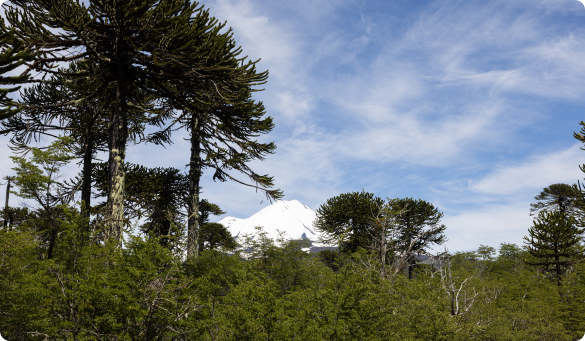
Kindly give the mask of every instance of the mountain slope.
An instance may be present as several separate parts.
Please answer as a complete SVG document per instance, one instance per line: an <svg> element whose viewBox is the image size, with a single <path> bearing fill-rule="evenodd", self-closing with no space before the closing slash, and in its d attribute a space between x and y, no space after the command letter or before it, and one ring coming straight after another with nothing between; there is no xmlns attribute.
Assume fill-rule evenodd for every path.
<svg viewBox="0 0 585 341"><path fill-rule="evenodd" d="M262 226L264 230L270 238L275 239L278 237L278 231L285 232L285 239L310 239L315 247L320 234L314 230L312 224L316 217L316 213L307 206L296 200L287 201L279 200L246 219L241 219L233 217L226 217L218 222L225 226L234 237L240 237L245 234L256 234L255 226Z"/></svg>

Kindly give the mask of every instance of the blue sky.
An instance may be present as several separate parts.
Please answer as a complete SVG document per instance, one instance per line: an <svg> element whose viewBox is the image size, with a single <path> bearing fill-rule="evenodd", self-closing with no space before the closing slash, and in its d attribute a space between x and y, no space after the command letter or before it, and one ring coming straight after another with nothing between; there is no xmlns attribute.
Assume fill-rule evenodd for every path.
<svg viewBox="0 0 585 341"><path fill-rule="evenodd" d="M340 193L365 190L382 197L412 197L427 200L444 212L448 238L447 247L453 251L475 249L481 244L497 247L502 242L520 243L531 223L528 206L543 188L554 183L574 183L585 176L578 167L585 162L585 152L572 136L585 116L585 8L578 0L501 0L429 1L407 0L384 1L328 0L267 1L261 0L216 0L205 3L213 15L233 28L235 37L246 55L253 59L262 58L258 69L270 71L269 81L256 98L263 101L276 126L273 132L260 139L277 143L276 153L253 165L257 172L273 175L286 200L296 199L315 209L327 199ZM203 196L220 205L231 216L246 218L267 205L262 194L233 183L214 183L207 173L202 183ZM171 166L183 169L189 158L189 145L178 136L173 147L129 146L128 160L150 166ZM7 138L0 136L1 175L9 172Z"/></svg>

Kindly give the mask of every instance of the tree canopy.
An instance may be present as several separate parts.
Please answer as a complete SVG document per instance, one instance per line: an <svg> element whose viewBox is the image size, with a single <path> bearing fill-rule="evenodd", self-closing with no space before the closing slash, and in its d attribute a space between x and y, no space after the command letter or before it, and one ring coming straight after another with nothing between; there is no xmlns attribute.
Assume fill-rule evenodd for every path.
<svg viewBox="0 0 585 341"><path fill-rule="evenodd" d="M316 229L324 233L323 242L332 244L340 242L339 248L347 252L354 252L361 248L368 249L371 245L371 234L373 233L372 220L384 203L383 199L376 197L374 194L363 191L359 192L344 193L329 199L316 210L317 218L313 224Z"/></svg>
<svg viewBox="0 0 585 341"><path fill-rule="evenodd" d="M531 204L530 207L531 214L538 214L541 210L552 211L558 211L567 213L576 217L582 214L579 202L582 195L576 186L560 183L556 184L553 184L545 188L534 198L537 202Z"/></svg>
<svg viewBox="0 0 585 341"><path fill-rule="evenodd" d="M446 241L446 237L443 233L446 229L446 225L440 224L443 214L429 202L419 199L405 198L403 199L398 199L393 202L393 208L397 211L405 211L398 218L398 229L400 232L397 248L399 252L408 252L408 250L415 250L420 253L425 253L433 244L440 245ZM408 268L409 278L412 278L412 273L415 261L414 254L411 254Z"/></svg>
<svg viewBox="0 0 585 341"><path fill-rule="evenodd" d="M32 200L37 208L36 219L31 219L35 216L30 216L27 223L33 226L37 231L41 231L41 238L47 241L47 259L52 258L63 215L63 211L73 200L73 196L65 190L63 182L59 181L61 170L72 158L68 146L70 139L63 137L56 140L45 150L37 148L31 148L31 155L29 159L22 157L11 157L16 166L13 168L16 173L14 180L17 195L22 198Z"/></svg>
<svg viewBox="0 0 585 341"><path fill-rule="evenodd" d="M19 67L32 60L32 56L29 50L23 47L23 43L15 36L14 32L6 28L4 18L0 17L0 39L3 43L0 47L0 85L12 85L12 87L6 88L0 88L0 122L17 114L21 110L17 101L9 96L10 94L20 90L20 86L13 86L17 84L27 81L29 77L27 74L12 76L5 76L5 74L16 71ZM0 134L7 132L3 129Z"/></svg>
<svg viewBox="0 0 585 341"><path fill-rule="evenodd" d="M108 180L106 213L102 222L111 230L105 235L119 242L125 219L126 172L125 168L126 146L133 133L141 133L143 123L162 129L147 138L150 143L171 143L170 132L185 127L192 133L192 146L189 191L190 208L187 247L189 256L197 256L199 181L202 168L214 167L213 178L222 181L229 179L263 190L271 200L281 197L281 191L273 189L273 177L258 174L251 170L248 163L274 151L274 143L259 143L255 137L271 130L273 126L271 117L261 118L265 113L262 103L254 101L251 96L257 86L265 83L269 73L256 71L256 62L243 57L230 29L213 17L199 3L182 0L148 0L140 3L111 0L95 0L86 4L71 0L57 2L46 0L25 1L15 0L5 6L8 25L2 25L0 31L6 42L3 57L8 67L25 66L21 76L3 79L8 83L37 85L25 93L18 109L26 109L27 116L5 122L6 131L20 136L14 141L23 142L36 133L47 133L48 128L67 129L81 139L78 150L84 156L84 201L89 205L89 173L92 152L106 141L108 155ZM107 128L107 134L98 136L93 133L96 123ZM236 170L245 174L249 181L238 180L228 170ZM68 67L55 68L57 63Z"/></svg>
<svg viewBox="0 0 585 341"><path fill-rule="evenodd" d="M412 278L416 254L424 253L434 244L441 245L446 239L444 233L446 226L440 223L443 214L431 204L423 200L415 200L411 198L397 199L388 199L387 202L371 193L363 191L342 194L329 199L316 210L317 217L313 224L318 231L323 232L322 242L333 244L338 244L341 251L347 253L354 253L361 248L367 251L376 249L379 256L382 276L385 276L385 270L386 262L400 263L400 270L404 266L408 267L409 278Z"/></svg>
<svg viewBox="0 0 585 341"><path fill-rule="evenodd" d="M551 212L541 211L538 215L529 231L529 236L524 237L525 242L528 252L536 259L529 259L525 260L527 264L541 266L543 271L555 273L557 282L560 287L561 283L561 278L563 271L581 261L585 258L585 250L584 246L580 244L585 229L576 226L576 220L566 213L559 210Z"/></svg>

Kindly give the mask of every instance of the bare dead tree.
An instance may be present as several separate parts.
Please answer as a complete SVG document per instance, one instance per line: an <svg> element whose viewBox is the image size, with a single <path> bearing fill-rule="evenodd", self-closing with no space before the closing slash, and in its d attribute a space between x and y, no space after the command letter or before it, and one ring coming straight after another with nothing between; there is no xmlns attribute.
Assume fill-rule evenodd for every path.
<svg viewBox="0 0 585 341"><path fill-rule="evenodd" d="M497 287L476 289L479 287L473 284L476 280L480 280L478 274L471 276L465 276L461 277L453 274L452 263L451 258L447 250L443 254L435 257L440 263L440 267L438 267L438 272L440 276L441 285L450 302L450 315L454 317L458 317L458 324L469 317L475 307L479 305L486 305L496 300L501 294L503 288ZM484 320L480 318L476 324L489 324L491 320Z"/></svg>

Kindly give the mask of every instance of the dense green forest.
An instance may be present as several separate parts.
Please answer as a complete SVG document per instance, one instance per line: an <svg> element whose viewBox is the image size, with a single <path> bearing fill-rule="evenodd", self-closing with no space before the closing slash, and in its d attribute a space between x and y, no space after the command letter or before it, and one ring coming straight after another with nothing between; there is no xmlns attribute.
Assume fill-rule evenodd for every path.
<svg viewBox="0 0 585 341"><path fill-rule="evenodd" d="M380 198L366 191L346 193L330 198L318 208L314 226L332 248L307 254L305 240L270 239L260 226L256 235L235 239L223 225L210 222L210 216L225 214L219 204L203 199L200 181L204 173L219 182L230 181L262 191L270 201L284 197L269 174L257 174L249 165L275 152L275 144L258 141L275 127L263 104L252 97L267 80L269 72L256 70L257 62L244 57L229 28L198 3L181 0L61 0L13 0L4 4L6 18L0 18L0 84L7 87L0 89L0 133L10 137L14 173L5 175L6 198L0 230L0 333L8 340L533 340L578 340L585 334L584 191L581 185L552 184L537 195L530 211L536 216L522 246L504 243L497 249L483 245L475 251L430 253L446 241L443 213L428 201L412 198ZM188 135L190 150L185 154L186 172L166 166L152 168L125 162L127 145L150 143L170 148L179 131ZM69 180L62 169L77 162L81 172ZM576 138L585 143L585 122ZM28 206L10 205L12 195Z"/></svg>
<svg viewBox="0 0 585 341"><path fill-rule="evenodd" d="M475 252L444 254L431 264L416 264L412 280L405 271L389 277L380 277L376 258L364 250L349 254L340 253L313 255L300 250L299 242L290 241L278 247L268 240L256 237L252 252L244 258L240 252L231 255L215 250L206 250L195 260L185 261L154 239L133 238L120 252L109 246L85 245L81 219L76 212L68 212L53 260L38 257L44 250L31 232L3 230L0 234L0 329L6 340L365 340L579 340L585 331L585 267L581 264L565 275L562 286L524 262L526 252L511 244L501 244L497 258L491 248L485 247Z"/></svg>

